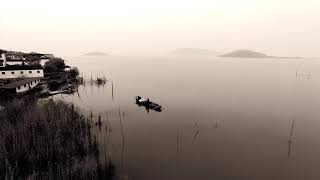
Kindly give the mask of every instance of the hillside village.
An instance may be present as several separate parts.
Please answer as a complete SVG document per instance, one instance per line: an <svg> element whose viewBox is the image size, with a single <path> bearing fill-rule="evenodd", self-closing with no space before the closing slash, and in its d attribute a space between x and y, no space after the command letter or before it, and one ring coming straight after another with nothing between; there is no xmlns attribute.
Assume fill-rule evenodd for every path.
<svg viewBox="0 0 320 180"><path fill-rule="evenodd" d="M1 95L19 95L27 93L34 90L43 90L45 84L55 84L59 85L65 83L69 83L70 79L78 75L78 70L75 68L71 69L70 66L66 66L63 59L54 57L52 54L30 53L17 52L13 51L0 50L0 89Z"/></svg>

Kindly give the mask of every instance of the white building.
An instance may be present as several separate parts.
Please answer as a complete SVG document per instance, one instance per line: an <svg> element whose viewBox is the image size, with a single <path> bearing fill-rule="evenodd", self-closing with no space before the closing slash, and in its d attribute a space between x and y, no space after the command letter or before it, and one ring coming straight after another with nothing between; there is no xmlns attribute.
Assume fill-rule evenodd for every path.
<svg viewBox="0 0 320 180"><path fill-rule="evenodd" d="M6 63L8 62L5 53L1 53L0 64L0 79L8 79L27 78L43 78L44 76L44 74L43 69L41 65L16 65L10 65Z"/></svg>
<svg viewBox="0 0 320 180"><path fill-rule="evenodd" d="M9 67L11 66L5 66L7 67L0 68L0 79L9 79L26 78L42 78L44 77L44 73L42 68L38 68L30 66L31 67L25 66L26 67L21 66L21 69L17 69L15 65L14 68Z"/></svg>
<svg viewBox="0 0 320 180"><path fill-rule="evenodd" d="M35 64L31 65L26 62L37 61L41 62L42 59L46 59L46 56L36 53L30 53L25 56L27 57L15 57L15 55L11 55L7 56L6 51L0 50L0 80L4 85L0 86L0 90L7 92L20 94L21 93L27 92L37 87L41 80L44 76L44 72L42 64ZM32 56L38 56L38 59L33 60Z"/></svg>
<svg viewBox="0 0 320 180"><path fill-rule="evenodd" d="M7 65L6 62L6 57L5 53L1 53L0 51L0 67L5 67Z"/></svg>
<svg viewBox="0 0 320 180"><path fill-rule="evenodd" d="M0 86L0 90L6 90L4 91L9 92L19 94L27 92L32 89L36 87L40 83L41 79L39 78L25 78L27 79L22 79L2 86Z"/></svg>

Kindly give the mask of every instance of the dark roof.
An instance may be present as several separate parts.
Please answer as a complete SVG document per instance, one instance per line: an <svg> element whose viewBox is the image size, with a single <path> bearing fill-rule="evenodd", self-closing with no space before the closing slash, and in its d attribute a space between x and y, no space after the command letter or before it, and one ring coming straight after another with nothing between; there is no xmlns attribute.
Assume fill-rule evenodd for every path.
<svg viewBox="0 0 320 180"><path fill-rule="evenodd" d="M46 58L31 59L29 60L17 59L13 59L7 58L7 60L5 61L10 62L36 62L41 60L42 59L48 59Z"/></svg>
<svg viewBox="0 0 320 180"><path fill-rule="evenodd" d="M0 53L6 53L8 51L0 49Z"/></svg>
<svg viewBox="0 0 320 180"><path fill-rule="evenodd" d="M43 79L41 78L24 78L26 79L18 80L17 81L1 86L0 85L0 89L12 89L23 85L26 84L33 82L33 81Z"/></svg>
<svg viewBox="0 0 320 180"><path fill-rule="evenodd" d="M22 58L20 59L25 58L25 61L35 61L43 59L48 59L49 57L47 56L54 56L51 54L46 54L33 52L29 53L20 52L12 51L3 51L5 52L7 56L7 60L10 60L10 56L16 56Z"/></svg>
<svg viewBox="0 0 320 180"><path fill-rule="evenodd" d="M17 70L30 70L43 69L43 68L40 64L38 65L8 65L4 67L0 67L0 71L4 71Z"/></svg>

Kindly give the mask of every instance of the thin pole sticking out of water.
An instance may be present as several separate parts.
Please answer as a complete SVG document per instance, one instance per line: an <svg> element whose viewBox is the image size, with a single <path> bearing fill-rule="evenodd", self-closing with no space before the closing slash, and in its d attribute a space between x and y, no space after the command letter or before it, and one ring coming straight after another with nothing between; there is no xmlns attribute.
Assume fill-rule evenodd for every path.
<svg viewBox="0 0 320 180"><path fill-rule="evenodd" d="M109 122L108 112L106 112L106 123L107 121L106 127L106 131L108 131L110 127L109 126L110 123Z"/></svg>
<svg viewBox="0 0 320 180"><path fill-rule="evenodd" d="M106 112L106 122L107 120L106 129L107 143L107 147L105 147L106 151L107 159L109 161L110 154L109 149L110 139L111 127L109 121L108 112Z"/></svg>
<svg viewBox="0 0 320 180"><path fill-rule="evenodd" d="M218 123L219 123L217 119L215 125L216 130L218 127Z"/></svg>
<svg viewBox="0 0 320 180"><path fill-rule="evenodd" d="M101 119L101 115L99 113L98 117L98 121L97 125L98 125L100 132L101 130L101 126L102 124Z"/></svg>
<svg viewBox="0 0 320 180"><path fill-rule="evenodd" d="M76 89L77 94L79 99L81 100L81 97L79 93L79 86L77 86Z"/></svg>
<svg viewBox="0 0 320 180"><path fill-rule="evenodd" d="M93 111L91 109L90 114L90 120L92 123L93 117Z"/></svg>
<svg viewBox="0 0 320 180"><path fill-rule="evenodd" d="M195 141L199 134L200 130L200 129L197 122L196 121L194 126L195 130L195 133L193 137L193 141Z"/></svg>
<svg viewBox="0 0 320 180"><path fill-rule="evenodd" d="M113 80L112 83L112 100L114 100L114 91Z"/></svg>
<svg viewBox="0 0 320 180"><path fill-rule="evenodd" d="M176 146L177 144L176 148L176 152L178 156L179 152L179 129L177 129L177 139Z"/></svg>
<svg viewBox="0 0 320 180"><path fill-rule="evenodd" d="M104 156L104 164L106 168L107 166L107 154L108 150L107 152L107 146L106 139L108 139L108 133L107 128L105 133L104 140L104 151L105 149Z"/></svg>
<svg viewBox="0 0 320 180"><path fill-rule="evenodd" d="M180 144L181 146L182 140L182 130L180 131L179 127L177 130L177 134L176 149L176 154L177 162L179 160L179 156L181 149Z"/></svg>
<svg viewBox="0 0 320 180"><path fill-rule="evenodd" d="M291 126L290 137L290 141L292 141L293 136L293 132L295 124L295 117L293 117L293 120Z"/></svg>
<svg viewBox="0 0 320 180"><path fill-rule="evenodd" d="M123 167L124 162L123 164L124 151L124 145L125 141L123 128L122 123L122 121L120 109L119 107L119 117L121 130L122 138L122 154L121 165L122 169Z"/></svg>
<svg viewBox="0 0 320 180"><path fill-rule="evenodd" d="M293 142L293 134L295 123L295 118L293 115L293 118L291 126L290 134L288 142L288 158L290 158L291 152L291 145Z"/></svg>
<svg viewBox="0 0 320 180"><path fill-rule="evenodd" d="M93 84L92 71L91 73L91 79L90 83L91 89L91 94L93 97Z"/></svg>

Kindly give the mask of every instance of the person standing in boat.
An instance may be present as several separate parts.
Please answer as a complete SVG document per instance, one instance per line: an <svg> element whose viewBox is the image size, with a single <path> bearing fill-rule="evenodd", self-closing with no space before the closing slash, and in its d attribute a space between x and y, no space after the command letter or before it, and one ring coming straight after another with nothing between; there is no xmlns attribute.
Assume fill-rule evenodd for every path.
<svg viewBox="0 0 320 180"><path fill-rule="evenodd" d="M148 106L150 103L149 98L147 96L146 103Z"/></svg>

